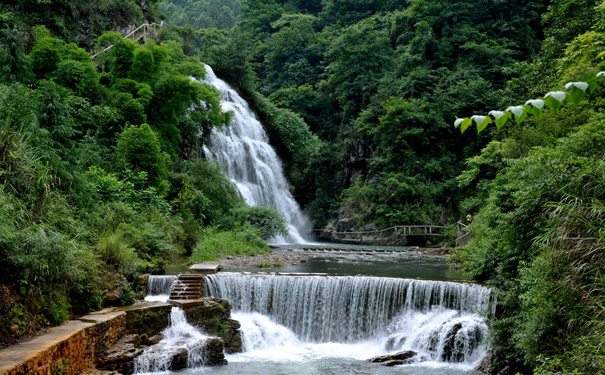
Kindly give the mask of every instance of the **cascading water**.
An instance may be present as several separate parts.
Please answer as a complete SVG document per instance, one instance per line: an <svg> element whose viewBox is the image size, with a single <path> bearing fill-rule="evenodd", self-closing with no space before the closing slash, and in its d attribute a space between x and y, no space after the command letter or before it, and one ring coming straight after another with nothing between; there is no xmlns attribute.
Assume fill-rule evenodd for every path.
<svg viewBox="0 0 605 375"><path fill-rule="evenodd" d="M171 311L170 322L170 326L163 331L163 338L159 343L148 348L139 356L134 360L134 373L146 373L166 371L170 370L175 356L186 351L187 361L187 368L194 368L203 366L207 360L205 353L206 342L209 338L187 322L185 314L183 310L174 306Z"/></svg>
<svg viewBox="0 0 605 375"><path fill-rule="evenodd" d="M149 302L154 301L167 301L169 297L173 283L177 280L177 276L173 275L150 275L148 281L148 292L144 300Z"/></svg>
<svg viewBox="0 0 605 375"><path fill-rule="evenodd" d="M290 192L288 184L284 176L282 164L274 150L269 144L268 136L244 99L223 81L218 79L210 67L206 66L207 77L206 82L217 88L222 95L222 106L223 110L233 111L234 117L232 124L220 131L212 131L208 145L203 148L208 157L223 165L227 173L233 180L240 194L250 206L266 206L276 209L283 217L288 225L289 233L285 238L276 238L273 242L290 243L306 243L305 233L311 229L311 225Z"/></svg>
<svg viewBox="0 0 605 375"><path fill-rule="evenodd" d="M489 311L490 289L477 285L446 282L370 277L282 276L266 275L219 274L208 276L206 286L208 295L228 299L233 305L236 319L241 321L246 350L268 349L277 345L288 345L293 348L300 347L300 342L325 345L346 344L347 348L339 347L338 351L357 350L364 355L405 350L412 350L418 353L415 360L472 365L484 355L484 348L481 343L487 329L483 315Z"/></svg>

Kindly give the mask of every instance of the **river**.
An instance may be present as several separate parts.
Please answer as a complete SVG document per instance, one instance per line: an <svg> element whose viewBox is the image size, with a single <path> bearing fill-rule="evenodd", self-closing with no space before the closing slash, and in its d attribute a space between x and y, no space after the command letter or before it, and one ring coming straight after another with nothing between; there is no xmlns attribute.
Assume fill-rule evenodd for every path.
<svg viewBox="0 0 605 375"><path fill-rule="evenodd" d="M464 274L451 268L444 257L404 253L377 253L365 255L346 253L319 254L303 264L267 270L249 269L231 270L209 277L207 293L230 301L233 305L233 318L241 322L245 352L237 354L226 355L229 365L218 367L200 367L179 372L179 374L365 374L402 374L471 375L473 367L485 353L482 341L488 332L483 315L489 311L489 289L479 285L468 283ZM418 353L413 363L400 366L386 367L367 362L368 358L402 350L412 350Z"/></svg>

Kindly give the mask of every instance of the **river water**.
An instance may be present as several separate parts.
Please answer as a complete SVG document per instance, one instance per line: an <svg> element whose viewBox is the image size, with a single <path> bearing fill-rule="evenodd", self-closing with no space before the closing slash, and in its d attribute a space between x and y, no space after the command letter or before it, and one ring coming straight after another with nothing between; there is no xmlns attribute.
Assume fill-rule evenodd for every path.
<svg viewBox="0 0 605 375"><path fill-rule="evenodd" d="M220 273L209 278L207 293L230 301L233 305L233 318L241 322L245 352L226 356L230 365L215 367L202 367L180 371L179 374L335 374L403 374L470 375L474 366L486 352L481 342L487 333L484 315L489 311L489 288L465 282L466 276L448 266L445 257L405 253L376 253L367 255L346 253L317 254L306 263L258 272L252 269ZM387 367L369 363L368 358L402 350L412 350L418 353L416 361L407 365ZM158 276L155 282L167 283Z"/></svg>

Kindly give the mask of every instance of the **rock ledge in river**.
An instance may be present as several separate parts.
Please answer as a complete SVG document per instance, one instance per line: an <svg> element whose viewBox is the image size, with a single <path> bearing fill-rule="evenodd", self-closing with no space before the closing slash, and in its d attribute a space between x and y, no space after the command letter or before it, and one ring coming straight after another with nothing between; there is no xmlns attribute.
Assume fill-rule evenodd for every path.
<svg viewBox="0 0 605 375"><path fill-rule="evenodd" d="M368 361L373 363L377 363L386 366L390 366L401 365L411 363L413 358L418 354L413 351L402 351L397 353L374 357L369 359Z"/></svg>

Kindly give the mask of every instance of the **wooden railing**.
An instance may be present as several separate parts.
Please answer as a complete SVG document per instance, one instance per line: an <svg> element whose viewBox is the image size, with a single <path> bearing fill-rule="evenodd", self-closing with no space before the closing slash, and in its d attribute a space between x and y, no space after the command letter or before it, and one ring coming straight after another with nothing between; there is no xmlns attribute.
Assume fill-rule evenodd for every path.
<svg viewBox="0 0 605 375"><path fill-rule="evenodd" d="M164 26L163 20L160 24L154 23L150 24L146 23L140 26L131 32L125 35L122 35L123 38L131 39L134 41L139 41L142 37L146 43L147 37L155 39ZM110 46L92 55L93 60L99 55L113 48L116 45L110 45Z"/></svg>
<svg viewBox="0 0 605 375"><path fill-rule="evenodd" d="M395 226L381 230L375 231L340 232L333 231L317 230L313 231L314 235L321 237L325 237L327 235L334 239L356 240L363 241L363 237L370 238L386 238L399 235L408 236L444 236L443 231L447 228L446 226L424 225L401 225L399 226Z"/></svg>

